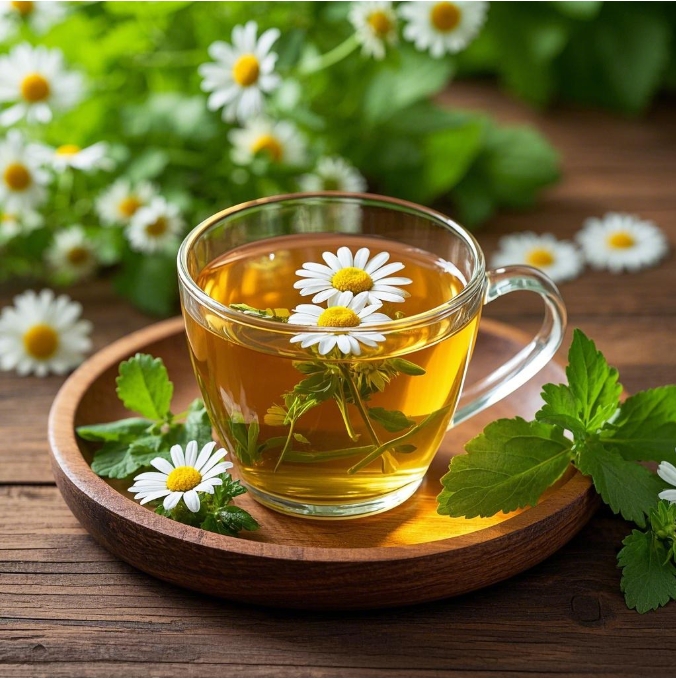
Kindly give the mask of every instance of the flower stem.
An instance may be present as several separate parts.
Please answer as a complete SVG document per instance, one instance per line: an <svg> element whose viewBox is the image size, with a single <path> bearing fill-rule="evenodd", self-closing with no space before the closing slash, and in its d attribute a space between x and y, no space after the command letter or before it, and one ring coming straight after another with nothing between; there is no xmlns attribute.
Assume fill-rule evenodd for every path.
<svg viewBox="0 0 676 679"><path fill-rule="evenodd" d="M354 402L365 424L369 434L374 444L378 447L382 445L372 425L356 386L349 372L349 369L341 365L340 368L343 375L346 381Z"/></svg>
<svg viewBox="0 0 676 679"><path fill-rule="evenodd" d="M355 431L350 420L344 391L342 383L339 386L340 392L339 396L336 400L336 402L344 422L348 434L351 440L356 442L359 438L359 435Z"/></svg>
<svg viewBox="0 0 676 679"><path fill-rule="evenodd" d="M289 431L283 448L274 469L275 473L276 472L282 461L286 453L290 447L294 428L296 420L295 419L291 421L289 427Z"/></svg>
<svg viewBox="0 0 676 679"><path fill-rule="evenodd" d="M355 34L353 34L333 49L326 53L320 56L310 60L300 65L299 70L300 75L311 75L330 67L341 61L352 53L360 45Z"/></svg>

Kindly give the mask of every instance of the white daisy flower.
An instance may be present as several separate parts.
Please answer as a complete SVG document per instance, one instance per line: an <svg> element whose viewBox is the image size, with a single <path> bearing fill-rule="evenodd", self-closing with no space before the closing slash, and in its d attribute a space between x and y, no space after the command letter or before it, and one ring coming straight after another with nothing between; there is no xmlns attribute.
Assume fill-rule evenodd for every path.
<svg viewBox="0 0 676 679"><path fill-rule="evenodd" d="M0 243L4 243L19 235L29 233L42 225L43 219L39 213L30 210L11 213L0 213Z"/></svg>
<svg viewBox="0 0 676 679"><path fill-rule="evenodd" d="M0 102L17 102L0 114L0 124L10 126L24 118L30 123L49 123L52 119L54 110L69 110L80 100L83 87L82 78L80 73L65 71L62 52L57 49L50 50L42 46L33 47L25 42L13 48L9 55L0 58Z"/></svg>
<svg viewBox="0 0 676 679"><path fill-rule="evenodd" d="M574 244L566 241L560 241L550 234L539 235L531 232L523 232L502 237L498 244L499 250L493 254L491 261L492 268L515 264L525 264L539 269L548 275L555 283L576 278L581 273L585 262Z"/></svg>
<svg viewBox="0 0 676 679"><path fill-rule="evenodd" d="M404 264L397 262L386 264L391 256L384 251L371 258L369 248L360 248L353 257L350 249L344 246L335 253L325 252L321 255L327 265L310 262L304 263L302 268L295 273L303 278L293 284L299 290L301 295L314 295L312 301L316 304L327 301L334 306L342 293L350 292L356 295L364 293L369 304L380 304L384 301L391 302L402 302L410 295L396 286L410 284L412 279L390 276L404 268Z"/></svg>
<svg viewBox="0 0 676 679"><path fill-rule="evenodd" d="M212 453L217 443L213 442L207 443L198 454L198 443L193 440L186 445L185 455L180 445L171 446L171 462L159 457L152 460L151 464L158 472L144 472L134 478L134 484L127 490L136 494L134 499L141 500L141 505L164 497L163 506L166 511L173 510L182 498L190 512L199 512L201 502L198 493L203 492L213 494L215 486L222 485L222 479L217 477L233 466L232 462L222 461L227 452L222 448Z"/></svg>
<svg viewBox="0 0 676 679"><path fill-rule="evenodd" d="M9 25L13 24L15 28L22 22L27 23L36 34L40 35L45 33L52 27L64 19L67 13L66 3L54 1L7 1L0 3L0 23Z"/></svg>
<svg viewBox="0 0 676 679"><path fill-rule="evenodd" d="M275 121L265 118L256 118L247 122L243 128L234 129L229 132L228 137L233 146L231 153L232 160L236 163L243 165L249 165L259 153L263 155L271 162L280 165L295 166L302 165L306 158L306 146L304 138L293 123L285 121Z"/></svg>
<svg viewBox="0 0 676 679"><path fill-rule="evenodd" d="M433 57L439 58L446 53L454 54L464 49L476 36L483 25L488 7L488 2L459 0L455 2L404 2L399 9L401 14L408 22L404 28L403 34L406 39L414 43L416 48L421 51L428 50Z"/></svg>
<svg viewBox="0 0 676 679"><path fill-rule="evenodd" d="M270 51L273 44L280 37L280 31L275 28L268 29L257 39L258 27L256 21L248 21L245 26L239 25L233 28L231 45L221 41L214 42L208 49L209 56L217 63L204 63L197 69L204 79L201 86L203 91L211 92L207 104L208 108L213 111L223 107L222 117L224 121L231 122L237 120L244 122L262 112L264 108L264 94L268 94L278 87L281 81L278 75L273 72L278 55Z"/></svg>
<svg viewBox="0 0 676 679"><path fill-rule="evenodd" d="M153 198L157 196L157 188L149 182L140 182L134 186L131 182L125 179L119 179L102 194L98 198L96 204L97 211L103 224L108 225L121 224L125 225L129 224L132 218L139 209L149 204Z"/></svg>
<svg viewBox="0 0 676 679"><path fill-rule="evenodd" d="M177 206L169 203L162 197L155 197L148 206L140 207L132 218L130 224L127 228L126 233L132 249L137 251L151 253L170 248L177 244L177 240L184 226L184 223Z"/></svg>
<svg viewBox="0 0 676 679"><path fill-rule="evenodd" d="M653 222L641 219L634 215L615 213L607 213L602 219L590 218L586 220L582 229L576 237L589 264L596 269L606 268L615 274L624 270L634 271L654 265L664 258L669 250L669 244L664 234Z"/></svg>
<svg viewBox="0 0 676 679"><path fill-rule="evenodd" d="M315 305L305 304L297 305L287 323L324 328L343 329L332 332L304 332L294 336L289 342L299 342L302 348L318 345L318 353L323 356L336 347L344 354L361 355L361 344L373 348L386 337L380 333L367 330L368 326L390 321L390 317L376 311L382 306L380 302L368 305L369 297L367 291L355 295L351 292L342 292L333 303L329 303L326 309Z"/></svg>
<svg viewBox="0 0 676 679"><path fill-rule="evenodd" d="M71 168L86 171L100 169L105 170L113 170L114 164L108 156L108 145L104 142L98 142L88 147L82 148L73 144L62 145L55 149L52 159L52 166L58 171L63 171L67 168Z"/></svg>
<svg viewBox="0 0 676 679"><path fill-rule="evenodd" d="M392 2L385 1L352 2L348 17L355 29L355 34L358 41L362 46L362 53L367 56L373 56L376 60L384 59L386 51L386 44L391 46L397 43L397 17L392 6Z"/></svg>
<svg viewBox="0 0 676 679"><path fill-rule="evenodd" d="M657 471L658 476L671 485L676 487L676 467L672 464L666 461L662 461L658 466ZM658 498L667 500L671 503L676 503L676 488L674 489L667 489L662 491L658 494Z"/></svg>
<svg viewBox="0 0 676 679"><path fill-rule="evenodd" d="M299 183L301 190L310 192L327 190L349 192L362 192L366 190L366 181L358 170L341 157L336 156L332 157L323 157L318 160L314 172L299 177Z"/></svg>
<svg viewBox="0 0 676 679"><path fill-rule="evenodd" d="M34 373L42 378L49 373L63 374L80 364L91 347L90 333L93 325L88 321L79 319L83 307L63 294L56 298L51 290L46 289L37 294L30 290L14 298L14 307L5 307L0 315L0 369L5 370L16 369L19 375Z"/></svg>
<svg viewBox="0 0 676 679"><path fill-rule="evenodd" d="M83 228L78 224L57 233L52 244L46 253L46 260L56 273L63 274L74 281L86 278L95 272L97 265L97 259L94 244L87 236Z"/></svg>
<svg viewBox="0 0 676 679"><path fill-rule="evenodd" d="M47 196L44 186L49 180L49 174L41 167L48 153L45 147L38 144L26 144L22 135L18 130L10 130L0 145L0 202L7 213L18 213L35 208L43 202Z"/></svg>

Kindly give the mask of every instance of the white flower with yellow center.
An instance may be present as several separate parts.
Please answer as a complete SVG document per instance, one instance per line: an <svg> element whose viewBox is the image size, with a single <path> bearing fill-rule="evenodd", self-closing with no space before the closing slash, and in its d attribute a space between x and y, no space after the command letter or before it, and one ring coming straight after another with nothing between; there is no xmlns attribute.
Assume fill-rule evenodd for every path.
<svg viewBox="0 0 676 679"><path fill-rule="evenodd" d="M0 315L0 369L5 370L15 370L21 375L34 373L41 378L50 373L63 374L80 364L91 347L90 335L92 327L89 321L79 319L82 309L80 304L72 301L65 294L55 298L52 290L42 290L39 295L30 290L14 298L14 307L5 307Z"/></svg>
<svg viewBox="0 0 676 679"><path fill-rule="evenodd" d="M587 261L594 269L608 269L615 274L624 270L634 271L654 265L663 259L669 251L668 241L663 233L653 222L641 219L634 215L615 213L607 213L602 219L590 218L585 221L583 228L575 237L582 248Z"/></svg>
<svg viewBox="0 0 676 679"><path fill-rule="evenodd" d="M21 23L27 23L36 34L43 34L56 24L63 20L67 13L67 7L65 2L51 1L8 1L0 3L0 23L10 28L16 28Z"/></svg>
<svg viewBox="0 0 676 679"><path fill-rule="evenodd" d="M660 478L671 485L676 487L676 467L672 464L666 461L659 462L657 469L657 473ZM676 488L672 489L667 489L660 492L657 496L661 499L668 500L671 504L676 503Z"/></svg>
<svg viewBox="0 0 676 679"><path fill-rule="evenodd" d="M49 179L49 174L41 167L49 151L39 144L26 144L22 135L18 130L10 130L7 134L4 141L0 142L0 202L5 212L12 214L31 210L41 204L47 196L45 185Z"/></svg>
<svg viewBox="0 0 676 679"><path fill-rule="evenodd" d="M110 186L97 200L96 205L99 216L104 225L114 225L118 224L127 225L139 209L149 204L153 198L157 196L157 190L155 186L147 182L141 182L135 185L124 179L120 179Z"/></svg>
<svg viewBox="0 0 676 679"><path fill-rule="evenodd" d="M336 157L323 157L318 160L314 172L299 177L299 183L301 190L310 192L321 191L364 192L366 188L366 181L359 171L342 158Z"/></svg>
<svg viewBox="0 0 676 679"><path fill-rule="evenodd" d="M304 138L293 123L285 121L273 121L263 117L249 120L243 128L234 129L229 132L228 137L233 146L231 153L233 162L243 165L249 165L259 154L272 163L280 165L295 166L302 165L306 158L306 146Z"/></svg>
<svg viewBox="0 0 676 679"><path fill-rule="evenodd" d="M439 58L446 53L454 54L464 49L476 36L483 25L488 7L488 2L460 1L453 2L404 2L399 9L400 13L407 21L403 34L406 39L414 43L417 49L421 51L428 50L433 57Z"/></svg>
<svg viewBox="0 0 676 679"><path fill-rule="evenodd" d="M197 69L204 79L201 84L202 90L210 93L207 104L208 108L214 111L223 107L222 118L227 122L239 121L244 122L262 112L264 108L264 94L268 94L278 87L281 81L279 77L274 71L277 55L269 50L280 35L280 31L275 28L268 29L257 39L258 27L256 21L248 21L245 26L239 25L233 28L231 45L221 41L214 42L208 49L209 55L216 62L203 64Z"/></svg>
<svg viewBox="0 0 676 679"><path fill-rule="evenodd" d="M10 126L24 118L30 123L49 123L52 119L54 110L64 111L70 109L80 100L83 87L81 74L65 70L62 53L57 49L50 50L42 46L34 47L25 43L18 45L6 56L0 58L0 102L17 102L0 114L0 124Z"/></svg>
<svg viewBox="0 0 676 679"><path fill-rule="evenodd" d="M556 282L560 282L576 278L581 272L584 266L584 261L575 245L569 242L557 240L552 234L544 234L540 235L530 232L525 232L502 237L499 242L499 250L494 253L491 259L491 267L498 267L517 264L524 264L540 269Z"/></svg>
<svg viewBox="0 0 676 679"><path fill-rule="evenodd" d="M234 465L228 461L222 461L227 452L222 448L212 453L217 443L213 442L207 443L198 454L198 443L193 440L186 445L185 454L180 444L171 447L171 462L159 457L152 460L151 465L159 471L141 473L134 478L134 484L127 490L136 494L134 499L141 500L141 505L164 497L163 504L165 511L173 510L182 499L190 512L198 512L200 508L199 492L213 494L215 486L222 485L222 479L217 477Z"/></svg>
<svg viewBox="0 0 676 679"><path fill-rule="evenodd" d="M94 273L97 267L97 259L94 244L87 236L83 228L78 224L57 233L51 246L46 253L47 262L55 272L64 275L74 281L86 278Z"/></svg>
<svg viewBox="0 0 676 679"><path fill-rule="evenodd" d="M73 144L67 144L57 147L52 158L52 166L58 171L63 171L67 168L71 168L86 171L99 170L113 170L114 164L108 156L108 145L104 142L98 142L90 146L83 148Z"/></svg>
<svg viewBox="0 0 676 679"><path fill-rule="evenodd" d="M368 330L369 326L380 324L393 320L386 315L377 312L382 306L380 302L368 305L368 292L363 292L355 295L351 292L342 292L333 303L329 303L326 309L316 305L304 304L298 305L287 322L291 324L329 328L333 332L303 332L291 338L290 342L294 343L299 342L302 349L317 345L319 354L324 356L336 347L344 354L361 355L361 344L373 348L386 337L380 333Z"/></svg>
<svg viewBox="0 0 676 679"><path fill-rule="evenodd" d="M379 60L385 58L386 44L391 46L397 43L397 17L392 6L392 2L386 1L352 2L348 17L355 29L355 34L358 41L362 46L362 53L367 56L371 56Z"/></svg>
<svg viewBox="0 0 676 679"><path fill-rule="evenodd" d="M40 227L43 223L43 218L39 213L29 210L11 213L7 212L0 213L0 244L4 243L19 235L24 235Z"/></svg>
<svg viewBox="0 0 676 679"><path fill-rule="evenodd" d="M295 273L303 278L293 284L299 290L301 295L314 295L312 301L316 304L329 300L329 304L334 305L342 293L349 292L355 295L365 294L369 304L382 304L382 302L403 302L409 294L396 286L411 284L411 279L403 277L394 277L390 275L405 268L404 264L397 262L387 263L390 257L389 253L383 251L371 258L369 248L361 248L353 255L348 247L343 246L335 253L325 252L321 255L326 264L307 262Z"/></svg>
<svg viewBox="0 0 676 679"><path fill-rule="evenodd" d="M130 224L127 228L126 233L132 249L137 251L149 253L172 249L177 245L178 237L184 227L184 223L177 206L169 203L163 197L155 197L148 206L140 208L133 216Z"/></svg>

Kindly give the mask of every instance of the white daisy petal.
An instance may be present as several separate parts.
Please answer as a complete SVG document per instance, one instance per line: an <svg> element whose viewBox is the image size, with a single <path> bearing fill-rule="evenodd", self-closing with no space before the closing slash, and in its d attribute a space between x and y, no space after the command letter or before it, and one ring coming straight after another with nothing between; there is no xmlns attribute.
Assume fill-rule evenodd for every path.
<svg viewBox="0 0 676 679"><path fill-rule="evenodd" d="M657 471L658 476L671 485L676 487L676 467L670 463L666 461L662 461L658 466Z"/></svg>
<svg viewBox="0 0 676 679"><path fill-rule="evenodd" d="M186 466L194 467L197 459L198 451L198 446L196 441L192 440L186 445L185 454L185 462Z"/></svg>
<svg viewBox="0 0 676 679"><path fill-rule="evenodd" d="M138 208L134 213L125 232L132 250L148 253L165 252L169 251L173 254L178 245L179 239L184 227L184 221L181 217L176 206L167 202L164 198L156 197L151 200L149 205Z"/></svg>
<svg viewBox="0 0 676 679"><path fill-rule="evenodd" d="M386 52L386 46L397 44L397 17L391 2L377 1L365 2L352 2L348 17L355 30L355 36L362 47L362 55L371 56L376 59L384 59Z"/></svg>
<svg viewBox="0 0 676 679"><path fill-rule="evenodd" d="M211 455L213 451L217 444L213 441L212 441L204 445L194 465L197 470L201 472L204 466ZM222 453L222 449L217 452Z"/></svg>
<svg viewBox="0 0 676 679"><path fill-rule="evenodd" d="M183 495L183 492L170 492L170 494L164 499L163 504L165 511L171 511L178 504Z"/></svg>
<svg viewBox="0 0 676 679"><path fill-rule="evenodd" d="M182 447L178 444L176 444L171 447L170 452L172 460L174 467L180 467L186 465L185 456Z"/></svg>
<svg viewBox="0 0 676 679"><path fill-rule="evenodd" d="M189 491L188 491L183 494L183 499L186 505L191 512L195 513L199 511L200 507L200 501L197 493L194 489Z"/></svg>
<svg viewBox="0 0 676 679"><path fill-rule="evenodd" d="M676 503L676 489L670 489L662 491L658 494L658 498L666 500L672 503Z"/></svg>
<svg viewBox="0 0 676 679"><path fill-rule="evenodd" d="M145 493L139 493L135 499L141 499L140 505L146 504L146 503L166 496L170 494L170 491L163 489L155 492Z"/></svg>

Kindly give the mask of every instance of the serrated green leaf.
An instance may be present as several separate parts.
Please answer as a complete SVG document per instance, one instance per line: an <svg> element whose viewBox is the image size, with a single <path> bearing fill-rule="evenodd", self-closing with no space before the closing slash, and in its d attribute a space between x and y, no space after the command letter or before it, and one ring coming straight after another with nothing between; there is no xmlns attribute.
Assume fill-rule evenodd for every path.
<svg viewBox="0 0 676 679"><path fill-rule="evenodd" d="M676 598L676 569L669 559L667 550L660 540L655 539L652 531L644 532L634 530L623 542L624 548L618 553L618 565L622 570L621 587L628 607L642 613L656 609Z"/></svg>
<svg viewBox="0 0 676 679"><path fill-rule="evenodd" d="M149 427L153 425L153 421L142 418L127 418L116 421L107 423L84 425L76 428L77 434L82 438L89 441L123 441L128 442L141 435L145 434Z"/></svg>
<svg viewBox="0 0 676 679"><path fill-rule="evenodd" d="M538 421L559 426L572 432L576 438L583 438L586 434L586 428L581 421L577 402L570 388L566 385L544 384L542 394L545 405L536 413L535 417Z"/></svg>
<svg viewBox="0 0 676 679"><path fill-rule="evenodd" d="M571 445L559 428L537 422L527 422L519 417L511 420L503 419L489 424L481 434L466 444L467 455L458 455L452 459L449 471L441 480L444 489L438 497L438 513L471 518L477 516L491 516L501 511L506 513L529 505L534 506L544 491L558 479L567 469L572 456Z"/></svg>
<svg viewBox="0 0 676 679"><path fill-rule="evenodd" d="M94 455L91 467L96 474L103 477L122 479L128 477L141 468L149 466L151 461L158 456L156 452L132 454L128 444L120 442L107 442Z"/></svg>
<svg viewBox="0 0 676 679"><path fill-rule="evenodd" d="M169 379L167 371L162 360L149 355L140 353L131 359L122 362L119 367L119 375L116 381L117 385L117 393L126 408L139 413L145 417L156 420L161 420L167 417L170 411L171 400L173 393L173 384Z"/></svg>
<svg viewBox="0 0 676 679"><path fill-rule="evenodd" d="M381 425L385 429L390 432L396 432L401 431L415 425L415 421L409 418L402 411L393 411L378 407L373 408L368 408L368 414L370 418Z"/></svg>

